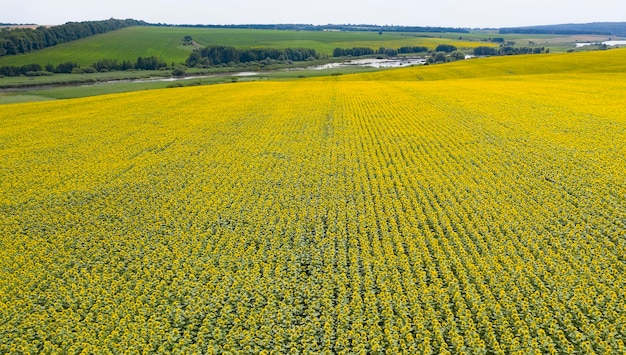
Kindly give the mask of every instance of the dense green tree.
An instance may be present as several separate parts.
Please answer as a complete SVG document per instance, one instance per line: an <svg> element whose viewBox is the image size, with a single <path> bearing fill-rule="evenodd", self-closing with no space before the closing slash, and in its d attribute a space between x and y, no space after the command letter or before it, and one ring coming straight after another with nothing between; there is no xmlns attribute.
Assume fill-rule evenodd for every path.
<svg viewBox="0 0 626 355"><path fill-rule="evenodd" d="M152 57L139 57L137 60L135 65L135 69L142 70L155 70L167 67L167 64L159 59L159 58L155 56L150 56Z"/></svg>
<svg viewBox="0 0 626 355"><path fill-rule="evenodd" d="M385 48L381 47L377 52L377 54L380 54L390 56L396 56L398 53L399 52L395 49Z"/></svg>
<svg viewBox="0 0 626 355"><path fill-rule="evenodd" d="M489 56L498 55L498 49L493 47L487 46L480 46L473 49L473 54L477 56Z"/></svg>
<svg viewBox="0 0 626 355"><path fill-rule="evenodd" d="M227 46L210 46L192 52L186 61L186 66L193 67L198 65L207 66L234 63L246 63L256 61L268 60L291 61L303 61L319 57L318 53L313 49L297 48L278 49L270 48L254 48L242 50Z"/></svg>
<svg viewBox="0 0 626 355"><path fill-rule="evenodd" d="M424 46L414 46L412 47L402 47L398 48L398 53L404 54L411 53L416 53L427 52L428 50L428 48Z"/></svg>
<svg viewBox="0 0 626 355"><path fill-rule="evenodd" d="M435 63L443 63L448 61L448 59L445 52L436 52L436 53L433 57Z"/></svg>
<svg viewBox="0 0 626 355"><path fill-rule="evenodd" d="M172 75L176 77L181 77L185 75L185 68L182 66L178 66L172 71Z"/></svg>
<svg viewBox="0 0 626 355"><path fill-rule="evenodd" d="M464 60L465 58L465 53L460 51L453 51L449 56L450 60L453 61Z"/></svg>
<svg viewBox="0 0 626 355"><path fill-rule="evenodd" d="M437 46L435 50L437 52L443 52L450 53L455 51L458 49L453 45L445 44L441 44Z"/></svg>
<svg viewBox="0 0 626 355"><path fill-rule="evenodd" d="M72 73L72 71L74 68L78 68L79 66L78 64L71 62L66 62L58 65L55 70L56 73Z"/></svg>
<svg viewBox="0 0 626 355"><path fill-rule="evenodd" d="M337 48L333 51L333 55L334 57L345 56L359 56L376 54L376 51L368 47L356 47L352 48Z"/></svg>
<svg viewBox="0 0 626 355"><path fill-rule="evenodd" d="M91 65L91 67L95 68L97 71L101 72L106 71L117 70L121 69L121 65L116 61L118 60L103 59Z"/></svg>

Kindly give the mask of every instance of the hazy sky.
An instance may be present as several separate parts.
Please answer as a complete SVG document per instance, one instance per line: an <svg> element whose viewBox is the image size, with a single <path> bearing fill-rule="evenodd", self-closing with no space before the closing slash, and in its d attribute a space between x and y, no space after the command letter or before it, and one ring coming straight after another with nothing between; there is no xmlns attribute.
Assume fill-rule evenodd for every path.
<svg viewBox="0 0 626 355"><path fill-rule="evenodd" d="M71 21L101 20L111 18L132 18L157 23L180 24L234 24L251 23L360 24L433 26L470 27L500 27L547 24L626 21L626 0L430 0L426 1L412 0L234 0L106 0L96 1L74 0L12 0L3 2L0 13L0 23L32 23L48 25L60 24Z"/></svg>

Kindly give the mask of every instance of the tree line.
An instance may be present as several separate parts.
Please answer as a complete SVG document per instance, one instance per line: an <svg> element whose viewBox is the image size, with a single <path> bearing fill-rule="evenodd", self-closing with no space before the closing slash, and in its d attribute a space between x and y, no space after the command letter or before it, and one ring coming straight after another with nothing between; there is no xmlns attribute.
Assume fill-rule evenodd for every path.
<svg viewBox="0 0 626 355"><path fill-rule="evenodd" d="M386 48L382 47L377 50L367 47L339 48L335 48L333 51L333 57L352 56L377 55L383 55L394 56L398 54L416 53L425 52L429 51L427 47L419 46L414 46L412 47L401 47L396 49Z"/></svg>
<svg viewBox="0 0 626 355"><path fill-rule="evenodd" d="M550 51L544 47L516 47L509 45L503 45L499 47L480 46L473 49L473 54L477 56L492 56L507 55L530 54L534 54L547 53Z"/></svg>
<svg viewBox="0 0 626 355"><path fill-rule="evenodd" d="M121 70L122 71L135 69L136 70L156 70L168 67L167 66L167 63L155 56L149 57L140 57L133 63L128 60L126 60L119 62L116 60L104 59L97 62L90 66L100 72Z"/></svg>
<svg viewBox="0 0 626 355"><path fill-rule="evenodd" d="M315 49L297 48L278 49L270 48L262 48L240 49L228 46L209 46L192 52L186 61L187 67L204 66L212 66L231 63L236 64L267 60L290 61L302 61L318 59L319 55Z"/></svg>
<svg viewBox="0 0 626 355"><path fill-rule="evenodd" d="M43 66L39 64L30 64L19 66L4 66L0 67L0 77L31 76L36 76L49 75L53 73L88 73L112 71L139 70L157 70L167 67L167 64L156 56L150 57L139 57L134 63L128 60L120 61L108 59L101 60L85 68L81 68L79 64L72 62L61 63L56 66L49 64Z"/></svg>
<svg viewBox="0 0 626 355"><path fill-rule="evenodd" d="M23 54L53 46L63 43L132 26L148 25L143 21L128 19L124 20L111 19L102 21L70 22L63 25L49 27L41 26L34 29L26 28L4 29L0 30L0 56Z"/></svg>

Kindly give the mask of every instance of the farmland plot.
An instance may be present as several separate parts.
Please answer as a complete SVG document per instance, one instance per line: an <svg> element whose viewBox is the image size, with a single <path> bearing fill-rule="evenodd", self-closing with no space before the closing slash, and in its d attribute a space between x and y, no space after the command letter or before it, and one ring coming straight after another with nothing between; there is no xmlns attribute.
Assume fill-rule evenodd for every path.
<svg viewBox="0 0 626 355"><path fill-rule="evenodd" d="M5 105L0 125L0 353L151 353L500 353L624 353L626 337L626 161L626 117L619 106L626 88L625 75L569 75L435 81L315 81L244 83L107 96L59 102Z"/></svg>

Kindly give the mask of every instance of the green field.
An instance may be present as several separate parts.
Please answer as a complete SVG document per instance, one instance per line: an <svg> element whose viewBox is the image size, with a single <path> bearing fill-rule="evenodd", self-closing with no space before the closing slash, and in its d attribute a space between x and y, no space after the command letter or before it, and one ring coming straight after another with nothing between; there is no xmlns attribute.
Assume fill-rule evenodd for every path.
<svg viewBox="0 0 626 355"><path fill-rule="evenodd" d="M67 61L75 62L83 66L88 66L101 59L135 60L139 57L157 56L169 64L184 62L194 47L182 45L183 38L188 35L201 46L214 45L227 45L241 48L260 47L287 48L312 48L323 54L332 54L333 49L339 47L344 48L360 46L375 48L398 48L404 46L426 46L433 49L440 44L452 44L460 48L471 48L485 43L478 40L474 41L458 40L459 34L421 34L417 33L405 34L395 33L357 32L291 31L277 30L223 29L164 27L146 27L127 28L79 40L23 55L0 58L0 66L21 65L33 63L57 65Z"/></svg>

